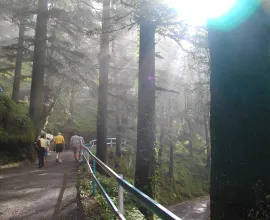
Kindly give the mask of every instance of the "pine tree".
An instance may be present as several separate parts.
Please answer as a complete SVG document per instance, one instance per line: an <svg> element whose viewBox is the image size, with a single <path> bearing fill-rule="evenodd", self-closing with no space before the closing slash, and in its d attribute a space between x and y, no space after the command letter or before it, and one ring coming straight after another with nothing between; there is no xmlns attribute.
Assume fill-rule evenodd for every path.
<svg viewBox="0 0 270 220"><path fill-rule="evenodd" d="M44 93L44 78L45 60L47 33L48 8L48 0L38 0L38 10L36 26L35 41L34 55L33 62L32 76L31 89L30 102L30 106L29 110L30 116L34 124L36 131L36 135L40 132L41 126L40 121L41 123L41 116L43 111Z"/></svg>

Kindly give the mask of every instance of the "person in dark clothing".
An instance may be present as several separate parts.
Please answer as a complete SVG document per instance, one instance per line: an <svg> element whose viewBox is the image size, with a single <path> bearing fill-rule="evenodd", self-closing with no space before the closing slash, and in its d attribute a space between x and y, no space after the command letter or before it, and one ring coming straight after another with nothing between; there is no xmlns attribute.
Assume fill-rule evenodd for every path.
<svg viewBox="0 0 270 220"><path fill-rule="evenodd" d="M44 158L47 145L46 143L45 134L41 134L40 138L37 143L38 147L39 164L39 168L42 168L44 165Z"/></svg>

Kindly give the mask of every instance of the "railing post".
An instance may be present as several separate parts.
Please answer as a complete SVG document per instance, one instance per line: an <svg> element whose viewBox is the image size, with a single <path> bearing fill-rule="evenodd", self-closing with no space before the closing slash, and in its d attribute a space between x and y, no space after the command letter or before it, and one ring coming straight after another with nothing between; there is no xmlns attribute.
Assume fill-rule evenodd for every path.
<svg viewBox="0 0 270 220"><path fill-rule="evenodd" d="M124 193L123 188L119 183L118 186L118 208L121 214L124 215ZM123 175L121 174L118 175L122 178L123 178Z"/></svg>
<svg viewBox="0 0 270 220"><path fill-rule="evenodd" d="M92 182L92 187L93 195L97 194L96 193L96 184L94 180ZM96 162L94 158L93 163L93 174L96 175Z"/></svg>

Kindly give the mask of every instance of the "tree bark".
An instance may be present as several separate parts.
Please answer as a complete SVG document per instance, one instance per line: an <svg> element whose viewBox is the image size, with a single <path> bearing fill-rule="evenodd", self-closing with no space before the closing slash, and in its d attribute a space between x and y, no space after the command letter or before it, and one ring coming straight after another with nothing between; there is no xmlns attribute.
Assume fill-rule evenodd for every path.
<svg viewBox="0 0 270 220"><path fill-rule="evenodd" d="M100 46L99 69L100 74L99 77L98 101L97 125L97 150L96 155L102 162L106 163L107 155L107 117L108 93L108 84L109 62L109 35L110 19L109 21L110 15L110 0L104 0L103 3L102 26L102 30Z"/></svg>
<svg viewBox="0 0 270 220"><path fill-rule="evenodd" d="M173 177L174 169L174 139L175 133L173 124L172 109L172 98L169 98L168 102L167 103L167 110L168 126L169 143L170 147L169 164L169 170L168 175L169 177Z"/></svg>
<svg viewBox="0 0 270 220"><path fill-rule="evenodd" d="M165 126L167 126L166 120L167 114L166 108L167 109L168 109L167 102L167 96L164 103L164 106L163 104L161 112L160 125L161 128L160 133L160 142L159 140L160 144L158 154L159 159L161 159L163 154L165 142Z"/></svg>
<svg viewBox="0 0 270 220"><path fill-rule="evenodd" d="M161 124L160 140L160 144L158 153L159 159L161 159L163 154L164 146L165 132L164 124Z"/></svg>
<svg viewBox="0 0 270 220"><path fill-rule="evenodd" d="M120 115L116 116L116 157L119 158L121 157L121 150L122 140L120 128L121 128L120 116L118 116ZM115 167L118 167L117 161L115 164Z"/></svg>
<svg viewBox="0 0 270 220"><path fill-rule="evenodd" d="M24 43L25 25L25 17L23 16L21 16L19 22L19 30L18 47L16 57L15 72L14 76L13 89L12 96L12 100L17 101L19 100L20 82L21 80L21 73L23 58Z"/></svg>
<svg viewBox="0 0 270 220"><path fill-rule="evenodd" d="M39 0L38 5L38 10L36 28L35 41L34 54L32 74L31 90L30 99L30 106L29 110L30 116L32 120L36 130L36 136L40 131L41 127L40 126L41 116L43 111L44 89L44 70L45 64L46 42L47 29L48 11L48 0Z"/></svg>
<svg viewBox="0 0 270 220"><path fill-rule="evenodd" d="M211 95L211 112L210 116L211 132L211 158L212 162L211 169L211 188L210 192L211 200L211 220L219 219L230 220L269 219L270 213L270 202L268 196L270 193L270 177L266 170L270 165L270 137L269 133L270 129L270 91L269 87L270 83L269 53L270 29L269 17L260 5L252 15L251 15L236 28L226 31L209 29L209 43L211 59L211 77L210 81Z"/></svg>
<svg viewBox="0 0 270 220"><path fill-rule="evenodd" d="M188 124L189 130L189 135L188 133L189 139L188 137L189 141L188 145L190 156L193 157L193 144L192 142L194 131L191 119L186 118L186 120Z"/></svg>
<svg viewBox="0 0 270 220"><path fill-rule="evenodd" d="M169 166L169 170L168 175L169 177L173 177L174 169L174 140L172 139L170 139L170 155Z"/></svg>
<svg viewBox="0 0 270 220"><path fill-rule="evenodd" d="M121 144L122 140L120 139L122 139L121 134L121 118L120 101L117 97L116 99L116 157L119 158L121 157ZM119 92L119 89L117 87L116 94L120 93Z"/></svg>
<svg viewBox="0 0 270 220"><path fill-rule="evenodd" d="M121 102L119 98L118 98L120 94L119 93L119 83L120 83L119 79L119 75L117 70L114 70L115 84L116 85L115 92L115 98L116 96L115 102L115 106L116 132L116 156L115 167L118 167L117 158L120 158L121 156L121 144L122 140L121 133L121 107L120 109ZM112 55L115 59L116 56L115 51L115 41L113 41L112 44ZM116 63L117 62L113 63L116 64Z"/></svg>
<svg viewBox="0 0 270 220"><path fill-rule="evenodd" d="M150 22L145 19L141 15L140 22L140 43L139 60L138 103L138 113L137 136L136 166L135 173L135 186L152 198L154 195L152 174L153 170L155 138L155 26Z"/></svg>
<svg viewBox="0 0 270 220"><path fill-rule="evenodd" d="M210 144L209 129L209 123L208 118L210 117L206 115L207 114L209 115L209 112L206 112L208 113L204 114L203 118L204 120L205 136L206 141L207 157L206 166L207 168L210 167L210 161L211 155L210 148Z"/></svg>

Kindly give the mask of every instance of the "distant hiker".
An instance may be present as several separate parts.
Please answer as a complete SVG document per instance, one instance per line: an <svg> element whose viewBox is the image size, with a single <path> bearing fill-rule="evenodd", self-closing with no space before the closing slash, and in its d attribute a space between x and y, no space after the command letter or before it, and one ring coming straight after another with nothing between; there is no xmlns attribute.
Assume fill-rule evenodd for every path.
<svg viewBox="0 0 270 220"><path fill-rule="evenodd" d="M61 157L61 153L63 150L63 149L65 142L64 137L60 134L62 133L58 133L54 140L55 147L56 151L56 162L58 162L62 163Z"/></svg>
<svg viewBox="0 0 270 220"><path fill-rule="evenodd" d="M48 136L46 139L47 139L46 142L47 140L48 153L51 149L51 140Z"/></svg>
<svg viewBox="0 0 270 220"><path fill-rule="evenodd" d="M45 162L47 162L47 156L49 155L50 147L50 139L48 136L46 139L46 145L45 158Z"/></svg>
<svg viewBox="0 0 270 220"><path fill-rule="evenodd" d="M80 137L75 133L74 134L71 138L70 143L71 148L73 148L74 152L74 158L78 164L79 159L80 147L82 146L82 142Z"/></svg>
<svg viewBox="0 0 270 220"><path fill-rule="evenodd" d="M85 144L84 139L81 134L77 135L80 137L81 141L81 143L79 155L79 160L81 160L82 152L83 145Z"/></svg>
<svg viewBox="0 0 270 220"><path fill-rule="evenodd" d="M44 158L47 144L46 146L46 143L45 134L41 134L40 138L39 138L37 143L38 149L39 164L39 168L42 168L44 165Z"/></svg>

